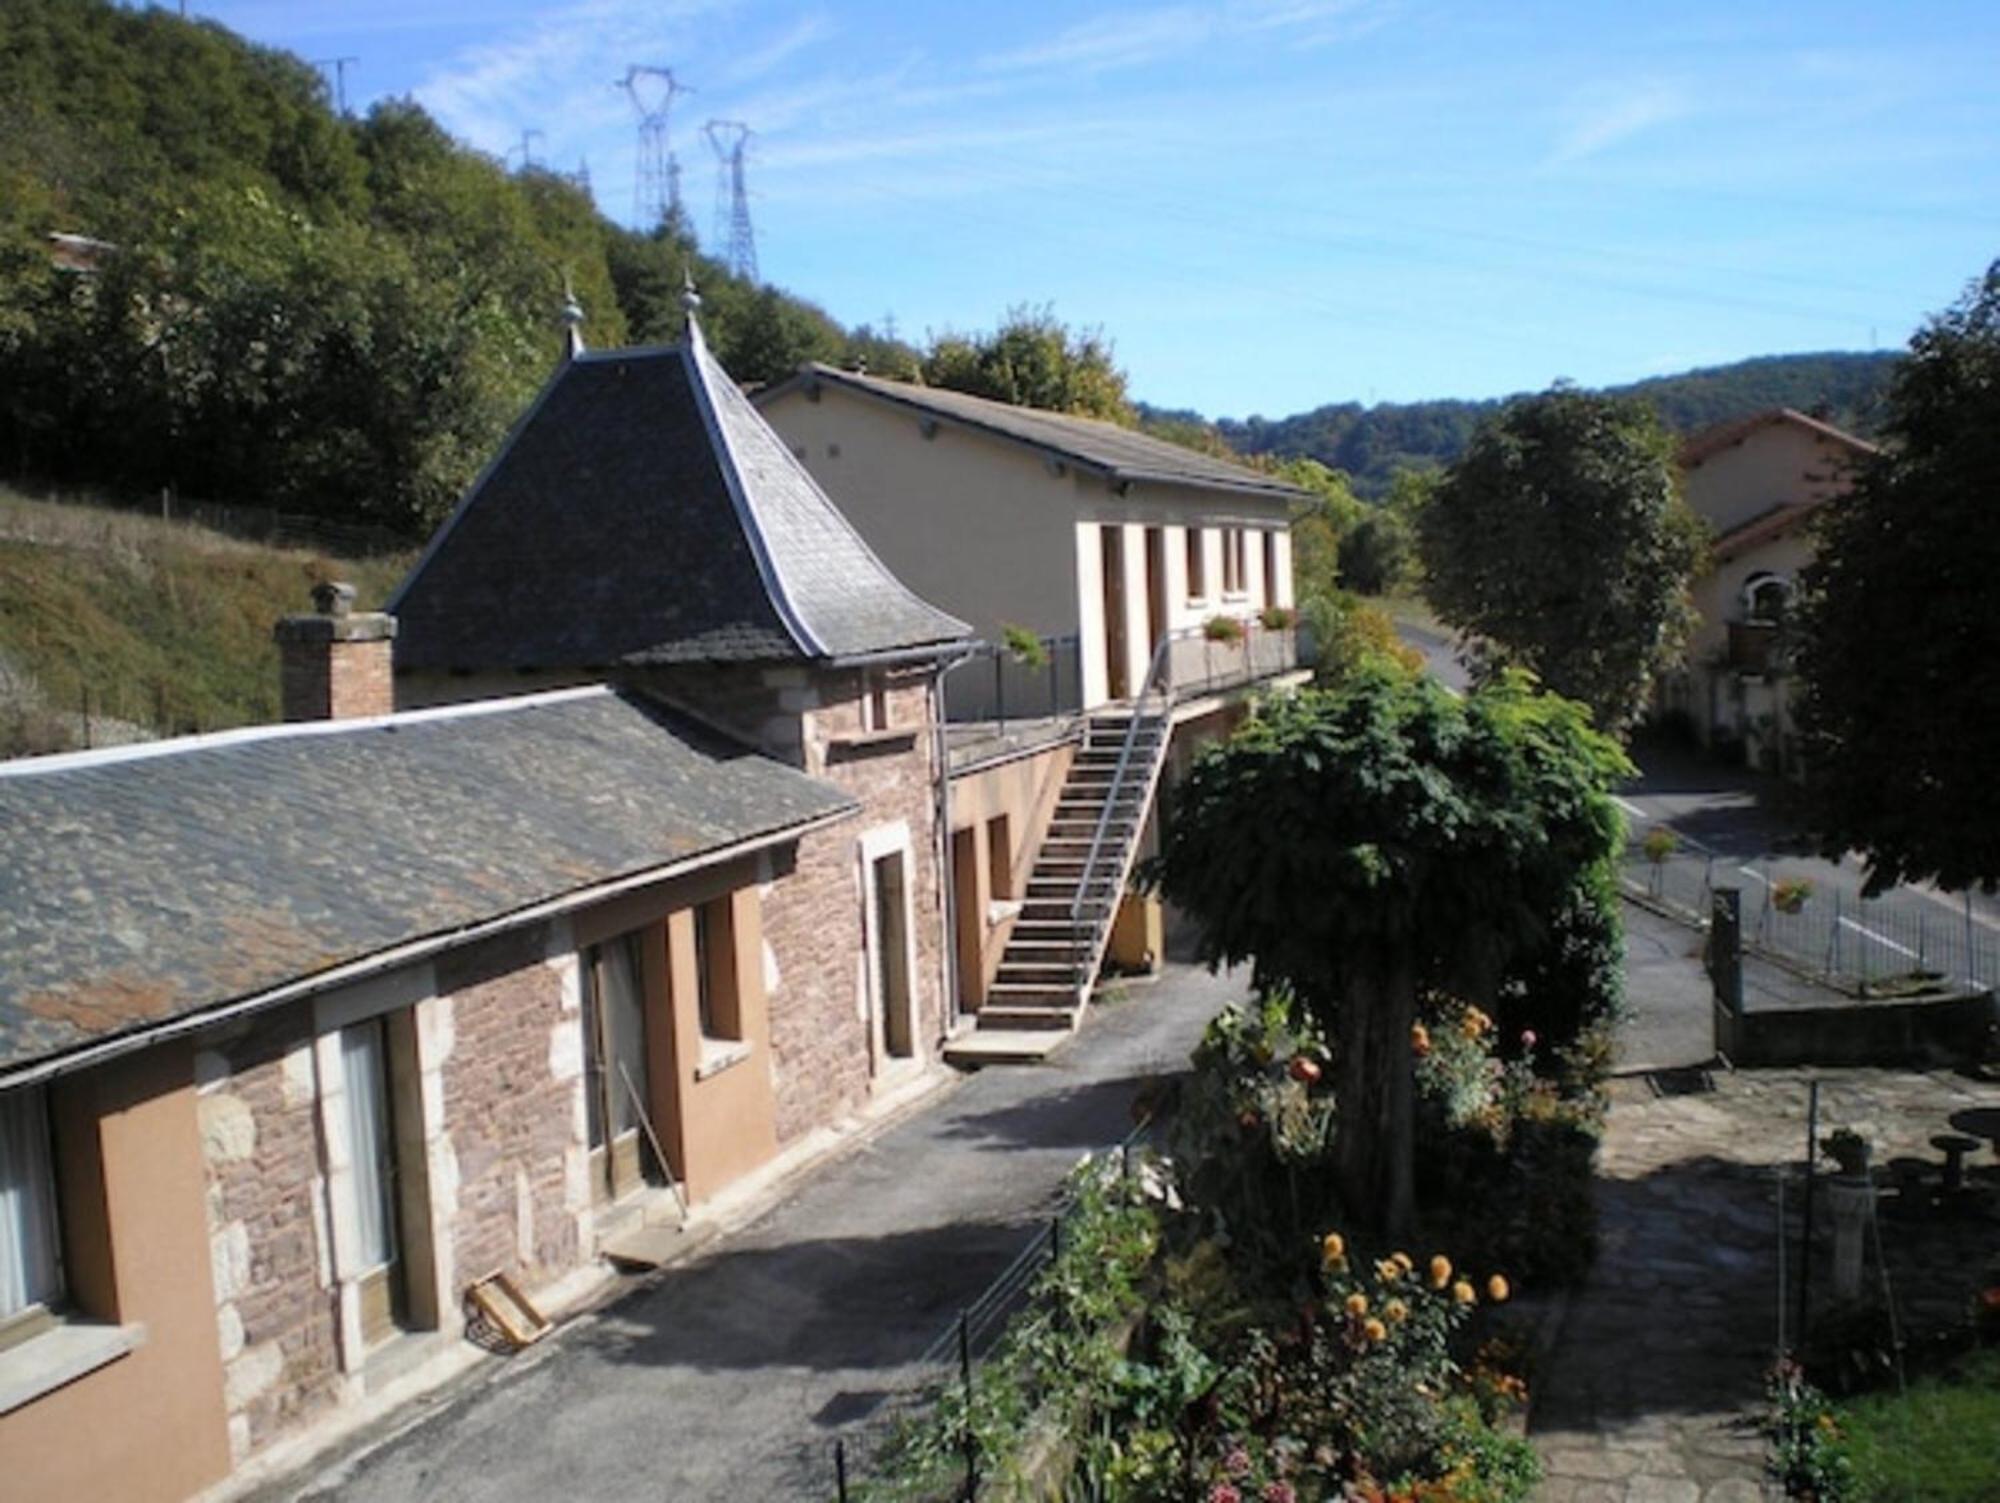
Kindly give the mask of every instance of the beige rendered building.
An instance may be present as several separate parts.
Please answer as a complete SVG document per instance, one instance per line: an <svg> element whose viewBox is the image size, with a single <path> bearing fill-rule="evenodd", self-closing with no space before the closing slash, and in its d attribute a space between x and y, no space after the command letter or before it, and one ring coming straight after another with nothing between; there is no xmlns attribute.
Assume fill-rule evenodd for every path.
<svg viewBox="0 0 2000 1503"><path fill-rule="evenodd" d="M1697 624L1689 647L1689 668L1663 687L1661 707L1686 713L1702 745L1767 771L1786 771L1794 761L1786 619L1802 571L1813 559L1811 524L1814 513L1846 492L1851 465L1876 451L1865 441L1803 413L1781 407L1692 435L1679 452L1685 498L1710 529L1710 564L1692 585Z"/></svg>
<svg viewBox="0 0 2000 1503"><path fill-rule="evenodd" d="M1249 653L1263 652L1264 614L1293 606L1289 515L1303 493L1271 476L1112 424L813 365L757 396L758 408L893 572L994 643L1011 624L1051 640L1075 668L1057 667L1059 700L1084 710L1136 694L1162 641L1179 633L1168 674L1183 683L1211 669L1214 652L1198 642L1206 623L1220 616L1243 623ZM972 676L954 682L953 717L995 709L993 688ZM1017 704L1036 707L1040 685L1028 681L1013 696Z"/></svg>

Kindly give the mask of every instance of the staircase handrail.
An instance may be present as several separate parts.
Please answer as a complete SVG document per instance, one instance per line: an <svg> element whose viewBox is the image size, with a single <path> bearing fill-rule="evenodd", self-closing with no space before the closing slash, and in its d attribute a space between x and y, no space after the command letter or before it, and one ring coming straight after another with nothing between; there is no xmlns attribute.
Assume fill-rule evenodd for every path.
<svg viewBox="0 0 2000 1503"><path fill-rule="evenodd" d="M1080 973L1087 963L1082 952L1087 948L1080 940L1081 916L1133 753L1146 702L1157 689L1171 705L1171 688L1164 682L1174 640L1189 633L1183 631L1162 633L1138 693L1134 698L1132 712L1104 805L1097 821L1083 867L1082 877L1070 906L1070 923L1074 949L1072 960L1073 970ZM1093 948L1099 927L1093 923L1091 944ZM1082 986L1084 979L1079 973L1076 983Z"/></svg>

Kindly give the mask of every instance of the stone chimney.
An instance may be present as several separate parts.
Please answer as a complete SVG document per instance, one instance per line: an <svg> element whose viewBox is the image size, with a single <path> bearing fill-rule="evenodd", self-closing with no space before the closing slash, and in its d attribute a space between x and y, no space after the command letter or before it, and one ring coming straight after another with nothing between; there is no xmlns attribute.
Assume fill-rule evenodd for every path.
<svg viewBox="0 0 2000 1503"><path fill-rule="evenodd" d="M395 710L391 651L397 623L388 613L353 613L354 586L343 582L326 582L313 587L314 613L280 618L274 632L281 652L281 690L283 717L286 721L350 718L383 715Z"/></svg>

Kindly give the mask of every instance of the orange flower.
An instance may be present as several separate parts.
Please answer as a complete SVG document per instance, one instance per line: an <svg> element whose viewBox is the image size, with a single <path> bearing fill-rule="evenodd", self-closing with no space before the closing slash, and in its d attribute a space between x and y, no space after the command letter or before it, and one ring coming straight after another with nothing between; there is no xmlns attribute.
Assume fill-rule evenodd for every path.
<svg viewBox="0 0 2000 1503"><path fill-rule="evenodd" d="M1414 1270L1413 1260L1407 1252L1397 1251L1392 1256L1392 1261L1396 1263L1405 1276Z"/></svg>
<svg viewBox="0 0 2000 1503"><path fill-rule="evenodd" d="M1387 1331L1382 1321L1371 1317L1363 1324L1363 1333L1368 1341L1378 1343L1386 1339Z"/></svg>
<svg viewBox="0 0 2000 1503"><path fill-rule="evenodd" d="M1442 1290L1450 1282L1452 1274L1452 1265L1449 1259L1440 1254L1434 1256L1430 1261L1428 1270L1431 1284L1434 1289Z"/></svg>
<svg viewBox="0 0 2000 1503"><path fill-rule="evenodd" d="M1322 1258L1324 1265L1330 1268L1336 1267L1345 1261L1345 1247L1344 1238L1338 1232L1328 1232L1322 1239Z"/></svg>
<svg viewBox="0 0 2000 1503"><path fill-rule="evenodd" d="M1403 1272L1402 1267L1392 1257L1379 1260L1375 1266L1378 1280L1384 1282L1394 1282L1400 1278Z"/></svg>
<svg viewBox="0 0 2000 1503"><path fill-rule="evenodd" d="M1398 1325L1408 1317L1408 1307L1402 1299L1391 1299L1385 1304L1384 1313L1390 1323Z"/></svg>
<svg viewBox="0 0 2000 1503"><path fill-rule="evenodd" d="M1510 1296L1510 1285L1503 1275L1496 1273L1489 1278L1487 1285L1488 1296L1495 1303L1504 1303Z"/></svg>
<svg viewBox="0 0 2000 1503"><path fill-rule="evenodd" d="M1429 1031L1422 1022L1411 1025L1411 1044L1413 1052L1420 1058L1427 1056L1431 1049L1431 1041Z"/></svg>
<svg viewBox="0 0 2000 1503"><path fill-rule="evenodd" d="M1366 1315L1369 1305L1366 1295L1358 1292L1349 1295L1345 1301L1344 1307L1349 1316L1360 1317Z"/></svg>
<svg viewBox="0 0 2000 1503"><path fill-rule="evenodd" d="M1455 1302L1461 1305L1470 1305L1476 1302L1476 1294L1471 1283L1462 1279L1452 1284L1452 1295Z"/></svg>

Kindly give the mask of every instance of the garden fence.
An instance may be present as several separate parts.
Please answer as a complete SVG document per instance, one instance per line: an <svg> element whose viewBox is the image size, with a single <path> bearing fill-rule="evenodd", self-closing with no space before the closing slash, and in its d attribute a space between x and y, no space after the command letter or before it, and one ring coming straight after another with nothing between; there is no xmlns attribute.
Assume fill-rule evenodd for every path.
<svg viewBox="0 0 2000 1503"><path fill-rule="evenodd" d="M1648 851L1649 831L1635 829L1629 834L1620 872L1628 889L1672 910L1691 923L1705 924L1718 885L1740 890L1743 947L1859 996L1884 995L1922 979L1943 979L1975 987L1992 987L2000 978L2000 935L1974 915L1970 895L1950 899L1900 886L1870 899L1827 877L1823 863L1816 874L1779 856L1727 856L1675 832L1670 850L1659 836Z"/></svg>
<svg viewBox="0 0 2000 1503"><path fill-rule="evenodd" d="M872 1495L868 1482L878 1474L899 1431L934 1420L941 1400L950 1392L971 1397L977 1377L1012 1321L1030 1313L1036 1281L1061 1253L1074 1204L1065 1206L1030 1233L1011 1262L939 1331L918 1357L898 1370L894 1388L866 1414L843 1426L832 1441L832 1496L842 1503ZM922 1495L932 1503L972 1503L980 1483L978 1456L968 1436L963 1477L947 1490ZM1123 1181L1135 1174L1137 1151L1151 1124L1144 1121L1124 1139L1104 1152Z"/></svg>

